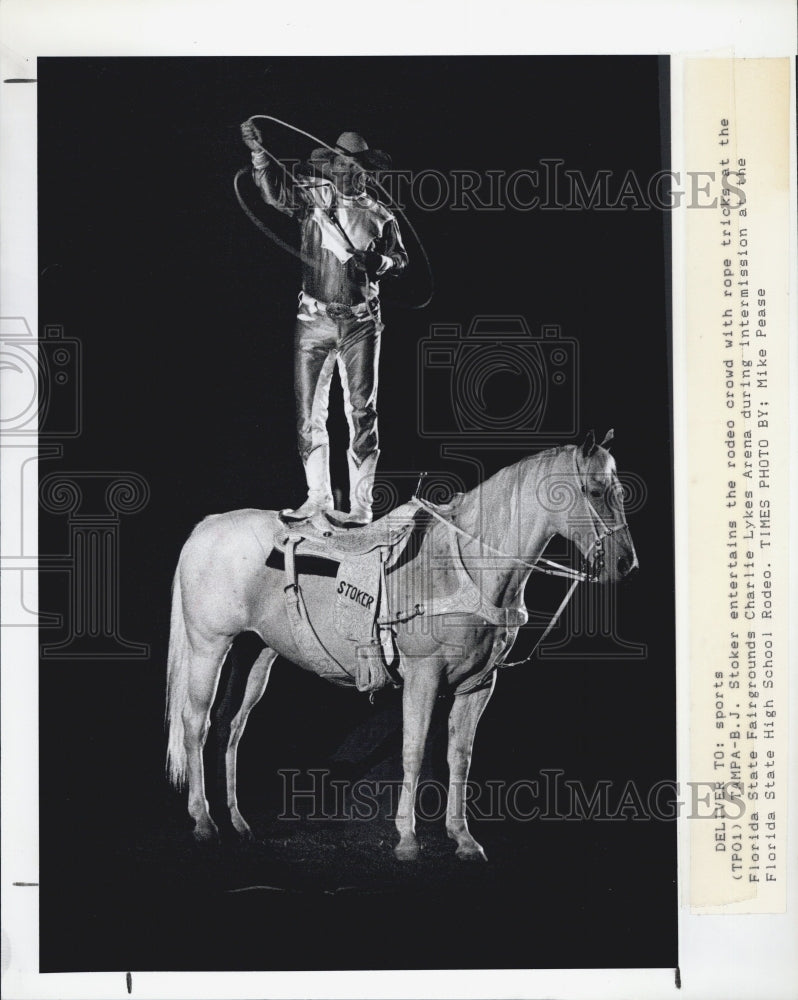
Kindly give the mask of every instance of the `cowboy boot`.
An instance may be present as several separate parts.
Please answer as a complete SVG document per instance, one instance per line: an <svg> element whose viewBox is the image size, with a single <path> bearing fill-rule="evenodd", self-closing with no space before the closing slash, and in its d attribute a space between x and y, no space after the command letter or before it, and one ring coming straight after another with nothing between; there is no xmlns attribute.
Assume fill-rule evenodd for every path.
<svg viewBox="0 0 798 1000"><path fill-rule="evenodd" d="M325 444L314 449L304 462L304 467L308 489L307 500L298 508L293 510L289 508L281 511L280 515L283 520L299 521L307 519L320 511L333 511L333 504L329 468L329 446Z"/></svg>
<svg viewBox="0 0 798 1000"><path fill-rule="evenodd" d="M350 512L342 519L351 527L362 526L371 522L373 518L372 509L374 482L379 451L374 452L363 459L359 467L352 452L347 450L350 490Z"/></svg>

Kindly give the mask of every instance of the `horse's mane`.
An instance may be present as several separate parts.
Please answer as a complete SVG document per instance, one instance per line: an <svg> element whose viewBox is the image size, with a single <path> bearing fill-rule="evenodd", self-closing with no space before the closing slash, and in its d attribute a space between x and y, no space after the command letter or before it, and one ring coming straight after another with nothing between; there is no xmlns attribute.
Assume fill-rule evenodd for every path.
<svg viewBox="0 0 798 1000"><path fill-rule="evenodd" d="M531 455L526 456L514 463L499 470L482 484L483 488L489 484L494 485L500 493L523 480L524 486L531 485L530 481L533 477L537 479L551 471L551 467L556 459L560 457L565 450L573 446L561 445L549 448Z"/></svg>
<svg viewBox="0 0 798 1000"><path fill-rule="evenodd" d="M522 499L537 496L539 481L551 473L554 463L565 451L575 446L569 445L559 445L524 457L518 461L499 470L464 496L463 501L456 513L455 520L472 533L476 533L479 525L482 538L499 548L502 540L499 534L511 525L519 525L519 506Z"/></svg>

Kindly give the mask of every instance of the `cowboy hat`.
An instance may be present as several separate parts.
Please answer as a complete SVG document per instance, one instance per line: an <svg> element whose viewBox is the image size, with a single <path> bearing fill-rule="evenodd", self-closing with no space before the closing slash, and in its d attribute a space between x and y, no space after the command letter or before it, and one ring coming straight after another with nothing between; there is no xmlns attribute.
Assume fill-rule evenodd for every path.
<svg viewBox="0 0 798 1000"><path fill-rule="evenodd" d="M389 155L381 150L370 148L363 137L355 132L347 131L340 134L336 142L334 150L326 147L320 147L313 150L308 161L311 166L318 168L332 161L337 152L353 159L363 168L369 170L384 170L389 168L391 164L391 159Z"/></svg>

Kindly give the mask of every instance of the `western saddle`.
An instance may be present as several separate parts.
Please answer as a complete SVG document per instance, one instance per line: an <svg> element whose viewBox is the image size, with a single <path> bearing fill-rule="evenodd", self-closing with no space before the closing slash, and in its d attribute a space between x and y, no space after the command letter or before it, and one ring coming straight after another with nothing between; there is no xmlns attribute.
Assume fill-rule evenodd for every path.
<svg viewBox="0 0 798 1000"><path fill-rule="evenodd" d="M412 500L368 525L350 528L336 522L333 515L320 512L301 522L280 521L274 539L275 547L284 554L286 609L296 643L302 653L320 674L349 684L353 679L359 691L373 692L389 684L399 686L400 680L395 664L397 660L387 603L386 569L399 558L410 537L420 509L418 502ZM333 615L336 632L355 644L355 674L327 650L311 622L299 581L297 558L304 555L338 562ZM318 613L321 618L330 612L322 609Z"/></svg>

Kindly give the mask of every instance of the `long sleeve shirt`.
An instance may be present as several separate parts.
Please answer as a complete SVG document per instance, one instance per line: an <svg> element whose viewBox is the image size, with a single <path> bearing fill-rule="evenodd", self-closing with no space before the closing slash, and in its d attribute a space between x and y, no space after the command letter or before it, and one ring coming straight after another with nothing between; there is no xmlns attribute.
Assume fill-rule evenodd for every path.
<svg viewBox="0 0 798 1000"><path fill-rule="evenodd" d="M302 287L307 294L324 302L338 302L350 305L358 304L379 294L379 279L383 274L397 275L407 266L408 258L395 217L387 208L366 193L351 197L340 194L330 180L310 178L295 178L260 151L252 151L253 178L267 204L298 221L301 228ZM357 249L374 251L384 257L375 279L370 279L363 268L358 266L353 256L352 246ZM330 208L334 211L340 225L347 235L348 241L328 215Z"/></svg>

